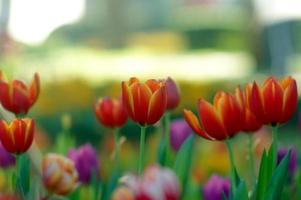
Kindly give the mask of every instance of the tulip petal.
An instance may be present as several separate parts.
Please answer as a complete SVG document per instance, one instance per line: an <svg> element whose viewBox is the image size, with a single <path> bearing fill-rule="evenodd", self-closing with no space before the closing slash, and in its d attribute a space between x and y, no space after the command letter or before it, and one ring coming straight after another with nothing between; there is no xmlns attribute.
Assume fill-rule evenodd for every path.
<svg viewBox="0 0 301 200"><path fill-rule="evenodd" d="M153 93L158 90L161 86L159 85L162 84L158 81L154 79L150 79L146 81L146 85L149 87L152 92Z"/></svg>
<svg viewBox="0 0 301 200"><path fill-rule="evenodd" d="M15 153L16 152L15 145L15 141L13 136L10 132L8 124L5 121L1 120L0 121L0 139L3 146L7 151L11 153Z"/></svg>
<svg viewBox="0 0 301 200"><path fill-rule="evenodd" d="M242 130L246 132L254 132L261 128L262 127L262 123L260 123L252 112L248 109L246 109L245 116L245 123L244 121Z"/></svg>
<svg viewBox="0 0 301 200"><path fill-rule="evenodd" d="M269 78L265 83L262 91L263 97L263 102L265 113L268 118L269 123L274 124L275 124L281 120L283 103L283 93L282 88L278 81L273 78Z"/></svg>
<svg viewBox="0 0 301 200"><path fill-rule="evenodd" d="M254 114L258 120L265 124L265 123L269 123L268 119L266 117L264 109L263 97L261 91L256 82L254 82L252 88L252 92L250 100L250 104L251 110Z"/></svg>
<svg viewBox="0 0 301 200"><path fill-rule="evenodd" d="M132 95L131 88L125 83L127 82L122 82L122 93L123 105L124 105L127 112L132 119L135 119L134 108L133 96Z"/></svg>
<svg viewBox="0 0 301 200"><path fill-rule="evenodd" d="M200 121L204 129L209 136L217 140L222 140L227 138L228 136L225 128L222 122L221 116L217 114L217 113L214 107L206 101L202 99L201 98L198 102L198 110L200 118Z"/></svg>
<svg viewBox="0 0 301 200"><path fill-rule="evenodd" d="M168 77L165 83L167 90L167 109L173 109L177 107L180 102L180 93L179 89L174 81L174 80L169 77Z"/></svg>
<svg viewBox="0 0 301 200"><path fill-rule="evenodd" d="M189 110L184 109L183 114L186 121L189 125L194 131L196 133L200 136L206 139L210 140L214 140L214 139L207 135L205 131L203 130L202 129L198 119L194 113Z"/></svg>
<svg viewBox="0 0 301 200"><path fill-rule="evenodd" d="M118 100L113 101L113 117L114 125L119 127L123 125L127 120L127 116L122 102L119 98Z"/></svg>
<svg viewBox="0 0 301 200"><path fill-rule="evenodd" d="M148 115L149 103L152 95L151 91L146 84L136 84L131 86L132 88L132 92L134 101L135 117L137 121L140 125L146 125L148 119Z"/></svg>
<svg viewBox="0 0 301 200"><path fill-rule="evenodd" d="M30 86L29 90L29 94L30 104L33 105L36 101L39 95L40 91L40 79L38 74L36 72L34 75L34 78Z"/></svg>
<svg viewBox="0 0 301 200"><path fill-rule="evenodd" d="M285 87L283 97L283 101L282 116L280 122L283 123L287 122L296 110L297 108L298 98L297 89L297 85L295 80L291 79L290 83Z"/></svg>
<svg viewBox="0 0 301 200"><path fill-rule="evenodd" d="M11 95L12 91L10 89L9 85L5 82L1 80L0 81L0 99L2 106L6 109L10 111L14 111L13 107L12 106L12 97Z"/></svg>
<svg viewBox="0 0 301 200"><path fill-rule="evenodd" d="M25 124L26 123L25 140L24 149L23 147L22 152L26 152L30 147L31 146L33 141L35 128L35 124L34 120L30 119L26 118L28 119L24 119Z"/></svg>
<svg viewBox="0 0 301 200"><path fill-rule="evenodd" d="M14 112L19 113L27 113L29 108L30 108L30 103L26 85L23 85L25 84L19 81L15 80L14 80L12 84L13 89L12 94L12 105L14 109Z"/></svg>
<svg viewBox="0 0 301 200"><path fill-rule="evenodd" d="M114 126L113 125L112 117L112 113L113 103L110 98L104 97L99 103L99 118L100 118L102 123L107 126L110 127Z"/></svg>
<svg viewBox="0 0 301 200"><path fill-rule="evenodd" d="M16 119L12 121L9 127L10 131L13 135L15 142L16 152L17 154L23 152L22 150L24 149L25 143L25 139L26 123L22 120L21 120Z"/></svg>
<svg viewBox="0 0 301 200"><path fill-rule="evenodd" d="M157 122L162 116L164 113L166 109L167 98L166 94L166 90L165 86L163 86L153 93L150 99L148 111L148 121L147 119L148 124L153 124Z"/></svg>

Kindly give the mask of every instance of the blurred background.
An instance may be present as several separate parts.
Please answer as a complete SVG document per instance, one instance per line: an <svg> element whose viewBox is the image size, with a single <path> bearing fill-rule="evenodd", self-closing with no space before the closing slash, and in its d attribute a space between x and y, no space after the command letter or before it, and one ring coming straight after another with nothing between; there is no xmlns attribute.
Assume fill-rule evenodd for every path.
<svg viewBox="0 0 301 200"><path fill-rule="evenodd" d="M98 124L93 111L93 104L99 96L120 96L120 82L134 76L142 79L171 77L178 83L182 93L181 104L172 114L172 118L180 118L183 108L195 109L196 100L200 97L210 100L217 90L231 91L238 85L255 80L260 81L269 74L281 77L290 74L301 84L301 2L297 0L145 0L18 0L0 0L0 68L8 78L17 78L29 82L35 72L39 72L41 79L41 94L30 115L37 120L39 128L36 138L38 145L43 149L51 149L57 137L68 127L76 145L91 142L100 152L101 161L106 159L113 148L113 136L109 131ZM227 156L220 153L219 148L215 148L217 159L213 156L204 161L202 154L206 154L214 144L199 139L198 149L208 149L197 155L196 164L193 171L196 180L202 180L210 170L224 173L228 172ZM139 128L134 123L130 122L121 130L127 141L122 149L125 160L136 152L137 147L130 144L138 144ZM298 112L290 122L283 129L282 139L283 145L301 141L298 125ZM154 152L147 158L150 162L155 159L156 146L160 137L150 127L148 137L148 151ZM243 149L244 143L234 147ZM123 166L128 168L136 166ZM223 156L224 161L219 158Z"/></svg>

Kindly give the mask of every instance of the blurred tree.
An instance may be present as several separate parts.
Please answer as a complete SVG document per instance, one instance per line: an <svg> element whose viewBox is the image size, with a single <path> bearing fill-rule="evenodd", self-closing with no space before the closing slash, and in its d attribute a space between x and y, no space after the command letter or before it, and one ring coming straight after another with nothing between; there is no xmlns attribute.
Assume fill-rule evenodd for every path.
<svg viewBox="0 0 301 200"><path fill-rule="evenodd" d="M7 29L8 25L9 18L10 12L10 0L1 0L0 3L1 6L0 7L1 11L0 9L0 56L1 56L6 53L6 51L8 47L10 39L8 33Z"/></svg>

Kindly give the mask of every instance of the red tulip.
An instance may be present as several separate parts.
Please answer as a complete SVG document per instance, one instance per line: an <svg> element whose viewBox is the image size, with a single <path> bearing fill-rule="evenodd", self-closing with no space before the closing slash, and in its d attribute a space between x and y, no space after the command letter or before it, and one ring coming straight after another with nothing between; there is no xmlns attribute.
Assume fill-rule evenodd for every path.
<svg viewBox="0 0 301 200"><path fill-rule="evenodd" d="M122 81L122 96L124 105L128 114L132 120L138 123L142 126L150 125L155 123L161 118L164 113L166 109L167 98L166 89L164 82L151 79L142 84L137 78L131 78L128 83Z"/></svg>
<svg viewBox="0 0 301 200"><path fill-rule="evenodd" d="M40 89L40 82L39 75L36 73L32 82L30 86L26 86L23 82L18 80L14 80L10 83L4 80L3 75L2 77L2 73L0 70L0 100L3 107L9 111L15 113L16 115L21 114L27 114L28 111L33 105L36 101L38 97Z"/></svg>
<svg viewBox="0 0 301 200"><path fill-rule="evenodd" d="M0 137L3 147L9 152L14 154L18 154L26 152L30 147L33 141L34 136L35 126L34 120L27 118L23 118L25 119L15 119L9 124L2 120L0 122Z"/></svg>
<svg viewBox="0 0 301 200"><path fill-rule="evenodd" d="M184 109L184 115L185 119L193 130L199 135L204 138L210 140L224 140L233 136L241 130L241 124L242 120L243 112L239 104L233 95L223 92L218 92L215 96L213 105L201 98L198 102L198 113L200 118L200 122L195 114L189 110Z"/></svg>
<svg viewBox="0 0 301 200"><path fill-rule="evenodd" d="M256 117L250 109L250 101L249 101L252 88L252 86L251 84L247 84L244 92L239 88L241 87L237 87L235 91L235 96L240 106L243 111L243 115L242 126L242 131L247 132L254 132L261 128L262 127L262 123L258 121Z"/></svg>
<svg viewBox="0 0 301 200"><path fill-rule="evenodd" d="M127 114L125 110L122 102L121 99L112 99L108 97L104 97L106 98L100 98L96 104L95 104L94 108L96 116L99 122L106 127L111 128L121 127L126 123L127 119Z"/></svg>
<svg viewBox="0 0 301 200"><path fill-rule="evenodd" d="M180 101L180 93L179 89L174 81L174 80L169 77L168 77L165 82L167 95L167 110L171 110L175 108L179 105Z"/></svg>
<svg viewBox="0 0 301 200"><path fill-rule="evenodd" d="M265 81L262 87L259 87L255 81L252 86L252 91L250 99L250 103L252 112L254 113L258 120L265 124L275 126L287 122L296 110L298 98L296 81L291 77L287 77L280 82L273 77L268 77Z"/></svg>

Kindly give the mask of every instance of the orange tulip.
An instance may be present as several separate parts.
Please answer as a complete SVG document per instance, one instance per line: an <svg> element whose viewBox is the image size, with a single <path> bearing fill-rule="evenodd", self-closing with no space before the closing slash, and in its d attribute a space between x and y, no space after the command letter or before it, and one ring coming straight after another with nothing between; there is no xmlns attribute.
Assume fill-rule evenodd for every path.
<svg viewBox="0 0 301 200"><path fill-rule="evenodd" d="M23 118L25 119L15 119L9 124L8 124L3 120L0 121L0 139L4 148L9 152L14 154L18 154L26 152L30 147L33 141L34 136L35 126L34 120L27 118Z"/></svg>
<svg viewBox="0 0 301 200"><path fill-rule="evenodd" d="M170 110L174 109L175 108L179 105L180 101L180 93L179 89L174 81L174 80L169 77L165 80L165 81L167 96L167 109Z"/></svg>
<svg viewBox="0 0 301 200"><path fill-rule="evenodd" d="M235 91L235 96L237 100L243 111L243 115L242 126L242 131L247 132L254 132L261 128L262 127L262 123L258 121L256 117L250 109L250 96L252 88L252 86L251 84L247 84L244 92L239 88L241 87L237 87Z"/></svg>
<svg viewBox="0 0 301 200"><path fill-rule="evenodd" d="M138 123L142 126L150 125L155 123L161 118L164 113L166 109L167 98L166 89L164 82L151 79L142 84L137 78L131 78L128 83L122 81L122 96L124 105L128 114L132 120Z"/></svg>
<svg viewBox="0 0 301 200"><path fill-rule="evenodd" d="M60 195L66 195L73 191L76 187L78 184L78 174L74 165L73 161L63 156L56 154L51 153L47 155L46 155L42 161L42 174L43 182L46 188L51 192Z"/></svg>
<svg viewBox="0 0 301 200"><path fill-rule="evenodd" d="M0 72L0 100L3 107L9 111L15 113L16 115L19 114L27 114L28 111L33 105L36 101L38 97L40 89L40 82L39 75L36 73L32 82L30 86L28 88L22 81L16 80L14 80L10 83L4 80L1 70Z"/></svg>
<svg viewBox="0 0 301 200"><path fill-rule="evenodd" d="M241 124L243 112L237 101L233 95L223 92L218 92L215 96L213 105L209 103L203 99L198 100L198 113L200 118L200 122L197 117L192 111L184 109L184 115L185 119L193 130L199 135L204 138L210 140L224 140L233 136L241 130Z"/></svg>
<svg viewBox="0 0 301 200"><path fill-rule="evenodd" d="M96 104L95 104L94 108L96 116L99 122L106 127L111 128L121 127L126 123L127 119L127 114L125 110L122 102L121 99L112 99L108 97L104 97L106 98L100 98Z"/></svg>
<svg viewBox="0 0 301 200"><path fill-rule="evenodd" d="M296 82L293 78L289 76L284 79L280 82L276 79L274 77L270 77L266 79L262 87L259 87L255 81L252 86L252 91L250 99L250 103L252 112L254 113L258 120L264 124L275 126L284 123L288 121L295 111L297 107L298 96L297 91L297 86Z"/></svg>

